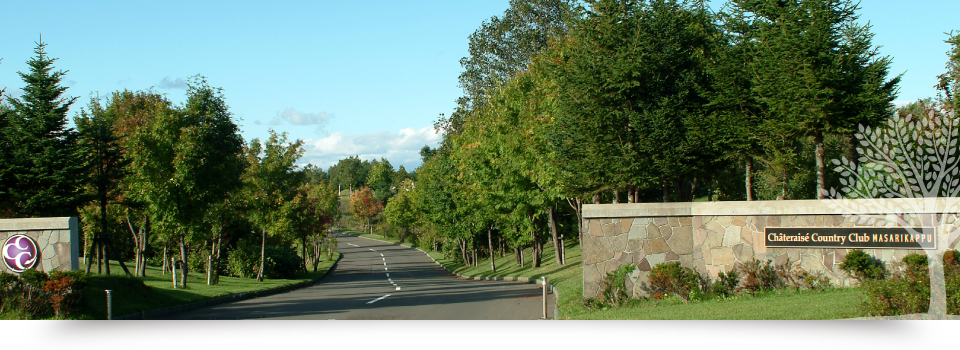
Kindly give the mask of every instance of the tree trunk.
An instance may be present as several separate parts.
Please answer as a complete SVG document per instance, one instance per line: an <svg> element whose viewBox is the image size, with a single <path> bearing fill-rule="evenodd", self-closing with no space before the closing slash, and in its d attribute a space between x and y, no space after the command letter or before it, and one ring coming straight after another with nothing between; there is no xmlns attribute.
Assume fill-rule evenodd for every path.
<svg viewBox="0 0 960 350"><path fill-rule="evenodd" d="M111 241L108 237L106 241L106 246L109 248L111 253L117 257L119 265L127 276L132 276L117 250ZM107 266L108 270L107 271L109 275L109 261L107 261Z"/></svg>
<svg viewBox="0 0 960 350"><path fill-rule="evenodd" d="M612 204L618 204L619 202L619 192L617 189L613 189L611 192L612 196Z"/></svg>
<svg viewBox="0 0 960 350"><path fill-rule="evenodd" d="M548 225L551 232L555 253L556 262L558 266L564 265L561 256L561 251L556 225L554 218L554 207L548 207Z"/></svg>
<svg viewBox="0 0 960 350"><path fill-rule="evenodd" d="M692 179L690 191L690 202L694 202L696 197L696 192L698 183L697 178L698 177L693 177Z"/></svg>
<svg viewBox="0 0 960 350"><path fill-rule="evenodd" d="M746 157L745 172L746 201L751 201L755 200L754 196L753 187L753 158L749 156Z"/></svg>
<svg viewBox="0 0 960 350"><path fill-rule="evenodd" d="M712 201L714 200L714 196L713 189L714 191L713 185L714 187L713 180L713 176L711 173L708 177L707 183L708 187L707 186L708 201Z"/></svg>
<svg viewBox="0 0 960 350"><path fill-rule="evenodd" d="M492 225L491 225L489 226L488 227L488 243L490 259L491 268L491 272L496 272L495 258L496 258L495 254L494 253L492 235Z"/></svg>
<svg viewBox="0 0 960 350"><path fill-rule="evenodd" d="M630 203L636 203L635 194L635 193L632 187L628 186L627 189L627 202Z"/></svg>
<svg viewBox="0 0 960 350"><path fill-rule="evenodd" d="M822 199L826 198L825 180L824 141L823 131L819 130L814 135L816 163L817 181L817 199Z"/></svg>
<svg viewBox="0 0 960 350"><path fill-rule="evenodd" d="M662 180L662 192L663 196L662 198L664 203L670 202L669 190L669 186L666 180Z"/></svg>
<svg viewBox="0 0 960 350"><path fill-rule="evenodd" d="M263 273L265 265L265 230L261 229L262 234L261 257L260 266L256 279L258 282L262 282L264 279L264 275Z"/></svg>
<svg viewBox="0 0 960 350"><path fill-rule="evenodd" d="M188 252L188 248L186 244L186 237L181 234L179 243L180 247L180 258L178 262L180 266L180 271L181 279L180 283L183 288L187 288L187 279L189 271L189 267L187 262Z"/></svg>
<svg viewBox="0 0 960 350"><path fill-rule="evenodd" d="M535 221L531 213L531 220L533 224L530 232L532 240L532 262L534 268L540 267L541 260L539 255L538 242L536 235Z"/></svg>
<svg viewBox="0 0 960 350"><path fill-rule="evenodd" d="M168 255L168 248L166 243L164 243L163 254L163 263L162 274L166 274L170 268L170 266L168 266L168 260L169 262Z"/></svg>
<svg viewBox="0 0 960 350"><path fill-rule="evenodd" d="M96 234L94 234L93 241L89 243L89 248L85 249L85 258L87 267L86 268L86 273L89 274L93 265L96 247Z"/></svg>

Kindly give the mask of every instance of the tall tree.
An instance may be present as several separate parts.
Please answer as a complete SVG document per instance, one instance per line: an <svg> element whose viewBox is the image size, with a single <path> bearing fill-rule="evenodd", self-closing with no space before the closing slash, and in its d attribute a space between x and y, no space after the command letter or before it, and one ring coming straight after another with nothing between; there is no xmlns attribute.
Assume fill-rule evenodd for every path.
<svg viewBox="0 0 960 350"><path fill-rule="evenodd" d="M264 144L258 139L252 140L246 150L248 169L244 176L248 191L247 198L253 211L252 220L261 232L261 257L257 280L262 282L265 263L265 250L267 235L276 236L293 233L292 222L296 216L297 203L292 202L297 193L296 189L302 182L302 174L296 171L295 163L303 155L302 140L288 142L286 133L278 134L270 129L270 137Z"/></svg>
<svg viewBox="0 0 960 350"><path fill-rule="evenodd" d="M374 194L372 190L368 187L363 187L351 194L350 199L350 209L353 215L364 219L371 233L372 233L372 227L371 220L383 210L383 204Z"/></svg>
<svg viewBox="0 0 960 350"><path fill-rule="evenodd" d="M887 78L892 59L888 56L880 56L878 47L873 46L870 26L857 23L859 6L850 0L733 0L734 5L749 13L755 21L757 42L752 67L753 89L771 120L777 120L778 129L771 139L775 141L800 137L811 137L816 150L817 198L825 198L824 142L826 134L851 134L858 125L876 125L887 117L893 110L892 104L900 77ZM787 150L774 145L783 153Z"/></svg>
<svg viewBox="0 0 960 350"><path fill-rule="evenodd" d="M99 251L106 252L104 248L109 248L110 253L103 257L112 255L117 259L126 274L131 275L122 258L117 251L108 232L107 226L109 221L107 207L109 202L116 202L120 194L120 182L126 175L126 167L129 160L124 157L120 140L115 131L117 115L104 109L98 98L91 98L87 108L82 110L75 120L79 135L79 146L86 158L87 167L90 171L88 183L92 190L92 196L98 204L100 224L93 238L93 246ZM88 261L88 272L92 261ZM106 270L109 275L109 262Z"/></svg>
<svg viewBox="0 0 960 350"><path fill-rule="evenodd" d="M372 166L366 177L366 184L373 192L375 197L381 201L381 203L385 203L391 198L394 193L395 183L394 169L388 160L382 157L379 161L375 160L371 162Z"/></svg>
<svg viewBox="0 0 960 350"><path fill-rule="evenodd" d="M84 173L83 157L78 154L77 133L67 126L67 112L76 99L62 96L68 88L60 85L66 71L54 71L53 63L58 59L49 57L45 51L46 44L40 40L33 51L37 55L28 61L29 73L18 73L26 84L20 97L8 99L14 109L7 116L6 138L9 146L5 168L11 182L6 192L8 202L12 204L12 214L16 217L76 216L83 195L80 189L84 177L77 175Z"/></svg>
<svg viewBox="0 0 960 350"><path fill-rule="evenodd" d="M237 125L233 122L221 89L210 87L204 77L196 76L188 83L187 102L182 108L161 112L145 129L136 133L132 144L134 148L131 165L140 169L142 192L156 230L179 245L180 284L183 288L187 286L189 246L191 242L206 240L208 230L203 229L203 223L212 205L220 202L232 191L239 187L244 164L241 156L243 143Z"/></svg>

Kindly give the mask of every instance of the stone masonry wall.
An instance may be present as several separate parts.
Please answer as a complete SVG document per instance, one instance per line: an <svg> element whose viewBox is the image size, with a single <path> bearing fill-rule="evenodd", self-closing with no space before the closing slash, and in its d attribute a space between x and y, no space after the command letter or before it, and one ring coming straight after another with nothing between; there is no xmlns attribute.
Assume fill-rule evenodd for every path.
<svg viewBox="0 0 960 350"><path fill-rule="evenodd" d="M79 246L78 219L74 217L60 217L58 218L0 219L0 244L6 241L8 237L18 234L22 234L31 238L37 243L40 254L37 269L47 272L55 270L79 270ZM0 268L3 272L12 273L4 263L0 262Z"/></svg>
<svg viewBox="0 0 960 350"><path fill-rule="evenodd" d="M855 281L838 267L850 249L802 248L769 248L765 246L764 227L855 227L855 220L841 214L801 215L747 215L749 210L737 210L735 206L745 203L756 207L756 202L724 202L733 207L722 210L701 210L705 213L713 212L720 214L726 211L737 215L694 215L697 210L676 210L676 203L671 210L643 210L656 204L585 205L585 231L582 238L584 297L593 297L598 294L601 277L625 264L636 264L637 268L626 283L635 296L648 296L649 287L647 280L650 269L660 263L678 261L685 267L693 268L701 274L714 280L721 271L730 271L735 265L755 258L762 261L772 260L775 265L799 261L802 268L810 272L822 271L836 285L849 286ZM888 262L900 259L907 254L923 251L900 249L864 249L867 253ZM946 222L955 227L960 224L956 213L947 215ZM911 217L907 215L910 224L921 224L920 218L930 216ZM891 226L892 221L878 222L871 226ZM639 210L606 210L605 206L622 209L633 207ZM958 241L950 241L948 249L957 249ZM812 205L812 201L789 201ZM644 214L652 214L657 216L640 216ZM699 203L685 203L689 206Z"/></svg>

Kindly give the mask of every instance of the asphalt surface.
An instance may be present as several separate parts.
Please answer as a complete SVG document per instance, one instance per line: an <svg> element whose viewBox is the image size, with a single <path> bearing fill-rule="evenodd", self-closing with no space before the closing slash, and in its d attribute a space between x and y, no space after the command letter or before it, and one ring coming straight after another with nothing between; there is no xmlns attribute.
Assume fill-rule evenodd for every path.
<svg viewBox="0 0 960 350"><path fill-rule="evenodd" d="M338 245L342 258L334 270L318 284L281 294L216 305L167 316L162 319L198 320L219 319L318 319L388 320L401 319L424 320L510 320L539 319L542 315L542 290L535 284L513 282L464 280L453 276L420 251L406 247L344 234L339 234ZM555 301L552 294L548 294L548 317L552 319Z"/></svg>

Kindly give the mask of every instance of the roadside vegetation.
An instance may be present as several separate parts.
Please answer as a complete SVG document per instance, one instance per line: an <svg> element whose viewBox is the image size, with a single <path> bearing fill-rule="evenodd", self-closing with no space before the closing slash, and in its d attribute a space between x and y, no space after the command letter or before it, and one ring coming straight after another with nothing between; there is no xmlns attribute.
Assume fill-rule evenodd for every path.
<svg viewBox="0 0 960 350"><path fill-rule="evenodd" d="M28 292L32 285L47 284L47 282L38 283L37 277L22 277L41 274L34 270L20 275L23 282L13 281L8 273L3 275L2 307L0 319L107 319L106 289L112 291L113 317L121 317L150 310L186 304L229 295L261 291L316 280L323 277L340 256L335 252L331 259L319 262L317 271L304 272L286 279L265 279L259 282L254 278L246 278L223 276L216 285L206 285L206 275L199 273L190 274L188 288L174 288L168 272L164 273L161 267L145 266L145 276L135 277L120 275L104 275L86 274L81 271L76 271L65 274L74 279L59 290L41 287ZM46 281L57 281L59 276L52 272ZM120 269L118 261L110 261L114 269Z"/></svg>

